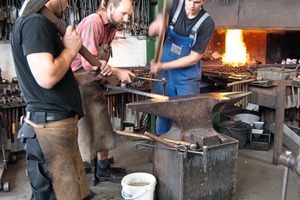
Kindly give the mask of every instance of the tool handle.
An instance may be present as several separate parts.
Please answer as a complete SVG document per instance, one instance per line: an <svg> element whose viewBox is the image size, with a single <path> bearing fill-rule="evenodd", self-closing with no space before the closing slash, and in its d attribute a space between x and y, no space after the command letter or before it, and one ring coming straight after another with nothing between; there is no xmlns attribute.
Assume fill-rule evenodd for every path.
<svg viewBox="0 0 300 200"><path fill-rule="evenodd" d="M153 140L147 136L143 135L145 134L140 134L128 132L116 130L116 133L120 135L132 137L140 138L148 140Z"/></svg>
<svg viewBox="0 0 300 200"><path fill-rule="evenodd" d="M64 23L57 18L47 7L43 6L40 10L39 13L51 21L54 25L57 30L60 34L62 36L64 36L66 31L66 27ZM92 66L98 66L100 71L101 67L101 64L91 53L83 44L79 52ZM108 84L114 85L114 86L118 84L118 81L115 76L105 76L107 77L103 77L110 83Z"/></svg>
<svg viewBox="0 0 300 200"><path fill-rule="evenodd" d="M162 31L160 32L159 33L157 41L156 52L155 50L154 61L157 62L161 59L161 58L163 46L164 41L166 32L168 15L168 7L169 9L171 2L170 4L169 0L164 0L164 2L162 12L162 16L164 23L164 27Z"/></svg>
<svg viewBox="0 0 300 200"><path fill-rule="evenodd" d="M146 135L150 134L155 136L155 135L148 132L147 132L144 133L144 134L140 134L128 132L122 131L117 130L116 133L120 135L132 137L135 137L144 139L153 141L153 139L149 137L145 135L145 133L148 134ZM167 142L172 143L178 145L183 145L189 147L191 146L191 143L189 142L183 141L179 141L166 138L161 138Z"/></svg>
<svg viewBox="0 0 300 200"><path fill-rule="evenodd" d="M165 140L164 139L154 135L155 134L153 134L146 132L143 134L154 140L155 141L156 141L170 147L174 148L178 148L178 145L173 143L171 143Z"/></svg>
<svg viewBox="0 0 300 200"><path fill-rule="evenodd" d="M248 80L237 81L227 84L227 87L231 87L231 86L240 84L249 83L254 81L257 79L246 79Z"/></svg>

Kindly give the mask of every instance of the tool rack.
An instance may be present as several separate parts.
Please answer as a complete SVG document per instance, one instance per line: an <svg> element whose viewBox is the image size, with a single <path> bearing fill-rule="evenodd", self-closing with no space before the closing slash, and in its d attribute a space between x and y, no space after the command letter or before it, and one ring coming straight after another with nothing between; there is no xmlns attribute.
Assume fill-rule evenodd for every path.
<svg viewBox="0 0 300 200"><path fill-rule="evenodd" d="M20 126L20 116L24 115L25 109L25 104L22 98L21 93L18 88L18 84L13 83L11 84L0 84L0 92L1 96L0 101L0 146L1 150L0 157L0 190L5 192L9 192L10 188L9 182L3 182L2 177L4 173L7 168L9 163L14 163L17 159L15 152L22 150L21 145L17 139L17 133Z"/></svg>

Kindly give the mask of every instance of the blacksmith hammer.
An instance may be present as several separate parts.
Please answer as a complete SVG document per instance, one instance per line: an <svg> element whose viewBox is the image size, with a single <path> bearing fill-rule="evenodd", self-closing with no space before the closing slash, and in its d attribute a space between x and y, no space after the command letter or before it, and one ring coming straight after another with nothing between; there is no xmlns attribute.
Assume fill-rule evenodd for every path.
<svg viewBox="0 0 300 200"><path fill-rule="evenodd" d="M165 37L165 32L168 25L167 23L168 21L168 10L172 5L173 1L169 0L164 0L163 3L164 1L162 12L162 17L164 21L163 30L160 32L159 33L157 41L156 49L154 57L154 61L157 62L160 60L162 52L163 45Z"/></svg>
<svg viewBox="0 0 300 200"><path fill-rule="evenodd" d="M62 36L64 36L66 31L66 27L63 22L58 19L45 5L49 0L25 0L20 10L19 14L20 18L28 15L32 13L38 12L52 22L57 30L60 34ZM101 67L101 64L90 52L83 44L79 52L92 66L98 66L100 71ZM106 76L105 78L109 83L110 84L115 86L119 82L117 78L114 76Z"/></svg>

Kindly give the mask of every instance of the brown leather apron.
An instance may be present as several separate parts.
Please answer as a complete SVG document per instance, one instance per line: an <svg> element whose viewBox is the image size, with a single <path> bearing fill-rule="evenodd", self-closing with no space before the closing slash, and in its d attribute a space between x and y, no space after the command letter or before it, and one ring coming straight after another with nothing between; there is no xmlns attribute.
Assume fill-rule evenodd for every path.
<svg viewBox="0 0 300 200"><path fill-rule="evenodd" d="M113 136L113 130L108 111L107 105L103 97L102 92L102 88L96 83L85 87L80 87L80 89L83 105L84 112L84 116L79 121L78 125L79 131L78 142L81 155L83 161L90 162L96 156L97 152L102 151L110 150L115 148L115 144Z"/></svg>
<svg viewBox="0 0 300 200"><path fill-rule="evenodd" d="M56 196L58 200L82 200L90 194L90 190L86 175L81 158L77 141L78 131L77 123L79 119L76 117L65 119L65 120L50 122L43 124L39 124L36 126L34 128L46 161L49 170L52 176L52 181Z"/></svg>

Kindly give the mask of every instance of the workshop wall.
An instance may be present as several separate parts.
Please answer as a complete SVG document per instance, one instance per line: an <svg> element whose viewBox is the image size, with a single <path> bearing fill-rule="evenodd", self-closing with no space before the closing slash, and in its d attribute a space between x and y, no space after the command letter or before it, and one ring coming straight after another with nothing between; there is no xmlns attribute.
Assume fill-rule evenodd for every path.
<svg viewBox="0 0 300 200"><path fill-rule="evenodd" d="M113 66L120 67L127 67L146 66L146 41L143 37L139 38L126 33L125 36L126 39L116 39L112 42L113 48L113 56L108 63ZM11 51L11 47L10 43L2 43L0 46L0 66L3 78L9 80L11 83L11 79L16 76L13 59ZM121 31L118 35L123 34Z"/></svg>
<svg viewBox="0 0 300 200"><path fill-rule="evenodd" d="M9 80L11 83L11 79L16 76L13 59L11 51L11 47L10 43L2 43L4 44L0 44L0 66L1 70L2 78L5 79Z"/></svg>
<svg viewBox="0 0 300 200"><path fill-rule="evenodd" d="M111 65L117 67L133 67L146 66L146 36L133 36L129 34L131 33L125 33L125 37L124 37L124 33L124 31L117 32L116 37L117 38L123 37L126 39L114 39L112 43L112 49L113 57L110 58L109 63Z"/></svg>

